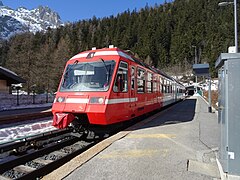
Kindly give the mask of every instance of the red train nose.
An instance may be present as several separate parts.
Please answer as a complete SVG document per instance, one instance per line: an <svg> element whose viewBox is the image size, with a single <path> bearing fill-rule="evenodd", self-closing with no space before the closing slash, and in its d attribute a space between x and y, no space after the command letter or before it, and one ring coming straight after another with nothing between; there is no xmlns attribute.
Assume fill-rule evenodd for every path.
<svg viewBox="0 0 240 180"><path fill-rule="evenodd" d="M55 113L53 117L53 121L52 125L57 128L62 129L66 128L75 118L75 116L73 114L69 113Z"/></svg>

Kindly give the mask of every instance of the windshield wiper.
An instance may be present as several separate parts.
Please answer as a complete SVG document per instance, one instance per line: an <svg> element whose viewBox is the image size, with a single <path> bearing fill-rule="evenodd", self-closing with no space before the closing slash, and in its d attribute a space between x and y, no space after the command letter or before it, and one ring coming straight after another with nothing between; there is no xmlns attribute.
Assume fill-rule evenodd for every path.
<svg viewBox="0 0 240 180"><path fill-rule="evenodd" d="M68 64L68 67L65 72L63 78L63 83L62 83L63 85L68 77L68 72L73 69L75 65L77 65L79 61L77 59L72 65L70 68Z"/></svg>
<svg viewBox="0 0 240 180"><path fill-rule="evenodd" d="M68 72L74 68L75 66L76 65L77 65L79 61L77 59L72 65L71 67L67 66L69 67L66 71L64 75L64 80L67 76Z"/></svg>

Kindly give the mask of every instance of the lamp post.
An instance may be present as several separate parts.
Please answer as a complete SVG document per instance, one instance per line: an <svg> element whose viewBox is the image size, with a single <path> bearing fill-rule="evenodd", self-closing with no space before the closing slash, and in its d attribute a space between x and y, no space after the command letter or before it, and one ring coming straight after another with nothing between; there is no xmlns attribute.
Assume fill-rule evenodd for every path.
<svg viewBox="0 0 240 180"><path fill-rule="evenodd" d="M191 46L196 49L195 50L194 53L195 51L195 64L197 64L197 47L193 45ZM196 94L197 92L197 75L195 75L195 79L196 87Z"/></svg>
<svg viewBox="0 0 240 180"><path fill-rule="evenodd" d="M33 98L33 104L35 104L35 96L36 96L35 92L36 88L36 84L35 84L31 86L32 90Z"/></svg>
<svg viewBox="0 0 240 180"><path fill-rule="evenodd" d="M209 103L208 112L210 112L211 114L212 110L212 106L211 95L211 76L209 73L209 82L208 95L208 99Z"/></svg>
<svg viewBox="0 0 240 180"><path fill-rule="evenodd" d="M20 84L16 84L18 85L13 85L12 88L17 91L17 106L19 106L19 90L21 89L22 85Z"/></svg>
<svg viewBox="0 0 240 180"><path fill-rule="evenodd" d="M17 94L17 106L19 106L19 91L21 87L20 86L16 86Z"/></svg>
<svg viewBox="0 0 240 180"><path fill-rule="evenodd" d="M197 64L197 47L193 45L192 46L194 49L195 47L195 64Z"/></svg>
<svg viewBox="0 0 240 180"><path fill-rule="evenodd" d="M237 27L237 0L234 0L234 2L221 2L217 5L222 6L226 6L232 4L234 4L234 25L235 39L235 53L238 53L238 42Z"/></svg>

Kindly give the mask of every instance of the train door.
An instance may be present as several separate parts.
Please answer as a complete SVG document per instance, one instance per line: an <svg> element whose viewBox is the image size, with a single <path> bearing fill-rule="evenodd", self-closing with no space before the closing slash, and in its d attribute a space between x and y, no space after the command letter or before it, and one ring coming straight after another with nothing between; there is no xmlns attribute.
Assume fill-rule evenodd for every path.
<svg viewBox="0 0 240 180"><path fill-rule="evenodd" d="M136 73L135 68L133 65L130 70L131 74L130 76L131 80L130 79L131 84L130 91L130 101L131 117L132 117L136 116L135 112L137 105L136 106L137 101L136 92Z"/></svg>
<svg viewBox="0 0 240 180"><path fill-rule="evenodd" d="M129 69L128 63L121 61L119 65L118 70L116 75L114 84L113 89L114 94L115 92L115 96L112 100L111 98L110 104L114 104L114 106L113 113L117 114L117 121L121 121L125 120L130 119L130 101L129 78L129 72L128 67Z"/></svg>

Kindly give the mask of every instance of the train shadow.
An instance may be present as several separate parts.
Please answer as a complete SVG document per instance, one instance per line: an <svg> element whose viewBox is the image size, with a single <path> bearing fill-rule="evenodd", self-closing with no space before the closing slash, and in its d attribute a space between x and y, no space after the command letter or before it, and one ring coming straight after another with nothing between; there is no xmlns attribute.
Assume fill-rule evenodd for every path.
<svg viewBox="0 0 240 180"><path fill-rule="evenodd" d="M193 120L195 115L196 107L196 99L185 99L185 100L175 104L169 107L167 107L159 111L151 113L152 114L146 118L148 119L140 120L144 118L142 117L137 120L141 122L137 124L130 129L133 130L148 128L160 126L164 126L176 124L189 122Z"/></svg>
<svg viewBox="0 0 240 180"><path fill-rule="evenodd" d="M195 115L196 101L198 100L194 99L185 99L185 100L163 108L161 110L155 111L133 119L132 120L114 124L106 126L94 126L88 127L89 132L93 132L94 135L91 137L96 138L96 137L100 138L109 137L109 135L112 135L120 131L133 131L141 129L145 129L154 127L171 125L176 124L182 123L189 122L193 120Z"/></svg>

